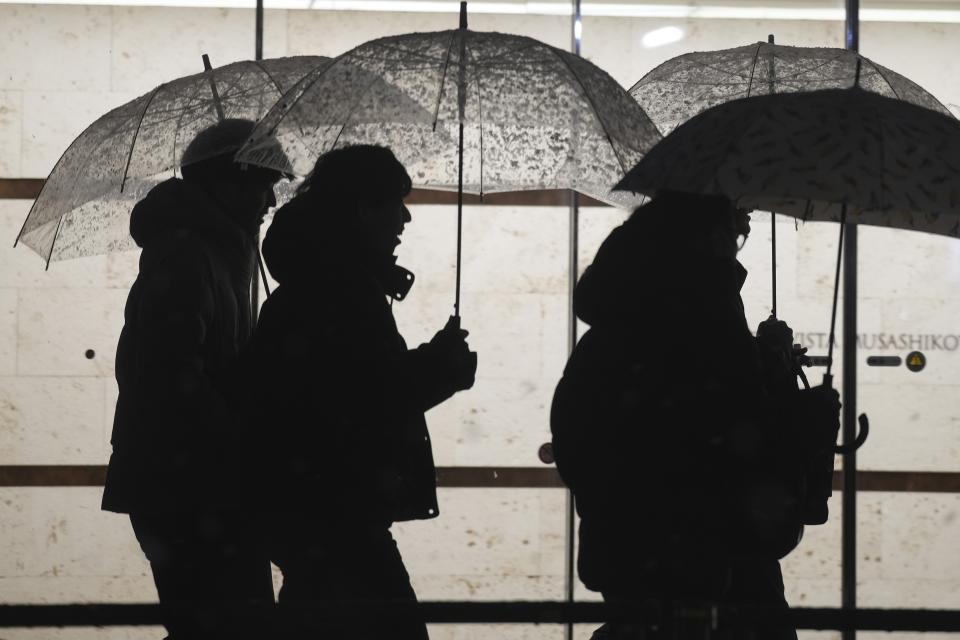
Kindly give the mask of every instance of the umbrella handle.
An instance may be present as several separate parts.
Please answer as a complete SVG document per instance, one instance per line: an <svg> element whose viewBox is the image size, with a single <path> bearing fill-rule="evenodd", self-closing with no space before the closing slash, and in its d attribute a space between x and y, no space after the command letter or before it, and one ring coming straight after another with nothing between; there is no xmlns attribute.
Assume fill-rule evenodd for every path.
<svg viewBox="0 0 960 640"><path fill-rule="evenodd" d="M855 452L864 444L869 434L869 421L866 414L861 414L858 419L860 430L853 442L849 444L839 445L835 446L834 451L838 454L844 455Z"/></svg>

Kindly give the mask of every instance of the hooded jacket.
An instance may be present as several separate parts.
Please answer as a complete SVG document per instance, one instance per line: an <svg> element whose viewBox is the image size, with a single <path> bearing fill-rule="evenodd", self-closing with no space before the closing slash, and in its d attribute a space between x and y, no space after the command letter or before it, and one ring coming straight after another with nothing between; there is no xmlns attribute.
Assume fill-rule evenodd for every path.
<svg viewBox="0 0 960 640"><path fill-rule="evenodd" d="M243 503L243 490L238 481L242 459L238 453L238 414L235 400L230 398L235 385L232 379L239 352L251 333L250 287L253 271L253 239L232 222L213 200L198 187L175 177L156 186L131 212L130 233L142 250L139 274L130 291L125 308L125 323L117 346L116 371L119 392L111 441L113 446L102 504L104 509L124 513L165 513L235 507Z"/></svg>
<svg viewBox="0 0 960 640"><path fill-rule="evenodd" d="M771 540L797 542L796 497L783 492L755 502L755 490L780 492L782 484L766 480L794 462L775 454L784 449L782 437L769 428L775 412L766 394L758 344L747 326L740 293L747 271L734 259L710 258L656 243L636 217L610 233L576 287L573 304L577 317L591 325L573 352L555 394L550 417L558 472L575 493L580 520L579 576L590 589L614 593L645 593L651 597L736 598L758 604L785 606L777 554L763 548ZM765 518L772 503L785 511L766 522L744 524L751 517Z"/></svg>
<svg viewBox="0 0 960 640"><path fill-rule="evenodd" d="M317 214L296 199L277 212L263 245L264 259L279 285L263 306L247 360L257 384L258 410L255 421L267 452L268 502L280 511L309 511L333 523L387 526L392 522L438 516L434 462L424 412L455 393L442 361L429 344L409 350L397 328L376 262L368 258L363 247L352 244L349 230L316 223Z"/></svg>

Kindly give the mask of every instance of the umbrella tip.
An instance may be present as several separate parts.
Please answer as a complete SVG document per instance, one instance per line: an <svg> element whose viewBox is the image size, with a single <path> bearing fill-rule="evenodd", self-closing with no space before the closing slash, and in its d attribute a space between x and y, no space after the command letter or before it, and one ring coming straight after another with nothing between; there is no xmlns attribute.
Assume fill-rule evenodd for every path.
<svg viewBox="0 0 960 640"><path fill-rule="evenodd" d="M460 18L459 29L467 29L467 3L465 0L460 2Z"/></svg>
<svg viewBox="0 0 960 640"><path fill-rule="evenodd" d="M202 53L202 59L205 72L206 71L212 71L212 66L208 54Z"/></svg>
<svg viewBox="0 0 960 640"><path fill-rule="evenodd" d="M768 43L771 44L775 44L775 39L773 34L769 34L768 37Z"/></svg>

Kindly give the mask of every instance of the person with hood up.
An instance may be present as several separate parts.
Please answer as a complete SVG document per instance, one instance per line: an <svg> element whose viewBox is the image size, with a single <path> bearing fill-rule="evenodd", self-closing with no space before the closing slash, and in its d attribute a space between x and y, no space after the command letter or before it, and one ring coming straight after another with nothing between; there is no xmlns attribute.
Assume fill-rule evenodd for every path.
<svg viewBox="0 0 960 640"><path fill-rule="evenodd" d="M839 400L832 388L797 389L791 329L774 318L761 323L757 338L750 332L739 293L747 274L737 259L739 237L749 234L749 217L725 198L665 191L636 211L605 240L574 290L574 312L589 328L573 351L555 393L551 414L552 445L558 471L574 494L580 522L578 570L583 583L612 603L628 607L653 606L654 622L673 626L659 632L631 624L605 624L594 638L703 638L703 627L685 628L674 606L722 604L788 609L778 560L798 545L805 521L804 468L813 453L835 444L839 425ZM770 640L795 639L793 629L775 624L754 636ZM731 630L729 638L755 637Z"/></svg>
<svg viewBox="0 0 960 640"><path fill-rule="evenodd" d="M392 313L392 301L404 299L414 275L397 265L394 252L411 217L403 201L412 188L410 176L388 148L357 144L322 154L295 198L277 212L265 238L263 250L267 266L279 285L264 305L248 356L256 374L256 419L267 441L266 498L276 514L272 518L272 559L284 573L279 599L288 637L418 640L428 637L424 622L411 612L417 600L390 529L394 522L437 517L436 475L424 412L474 384L477 359L465 341L467 334L453 318L430 342L410 350L399 332ZM317 612L312 619L296 617L315 604L360 606L348 622L331 620ZM407 611L390 615L377 607L390 603L407 604Z"/></svg>
<svg viewBox="0 0 960 640"><path fill-rule="evenodd" d="M228 118L200 132L184 150L180 175L157 185L133 208L129 232L142 249L139 273L129 293L116 356L116 374L119 390L102 509L129 515L133 530L151 566L170 640L257 637L256 626L238 623L233 616L241 603L273 603L271 568L255 514L249 513L243 482L249 461L244 449L235 377L240 350L251 337L251 286L255 271L255 239L266 211L276 204L274 186L282 175L275 171L235 164L232 157L253 131L254 122Z"/></svg>

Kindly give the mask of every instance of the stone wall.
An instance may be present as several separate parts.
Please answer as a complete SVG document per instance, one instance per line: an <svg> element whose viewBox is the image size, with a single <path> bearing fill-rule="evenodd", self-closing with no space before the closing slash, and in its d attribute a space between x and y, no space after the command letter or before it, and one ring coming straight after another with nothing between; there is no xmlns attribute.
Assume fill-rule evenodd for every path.
<svg viewBox="0 0 960 640"><path fill-rule="evenodd" d="M170 78L198 71L203 51L218 65L253 56L253 13L248 10L0 4L0 177L44 177L71 139L98 115ZM467 207L465 214L463 318L481 358L477 386L429 414L438 464L535 466L537 446L548 439L547 415L552 391L566 358L567 209L553 207ZM31 204L25 201L0 201L0 464L105 464L115 393L113 358L126 292L136 273L136 253L57 262L45 273L41 258L12 243ZM565 496L560 490L442 490L440 520L397 526L397 535L422 599L558 599L563 597ZM99 511L99 489L0 489L0 602L146 601L154 597L149 572L123 517ZM860 602L866 606L960 607L960 562L954 548L960 535L960 497L954 495L864 494L860 504ZM874 434L859 458L863 469L960 471L960 355L943 340L923 372L861 367L860 407L872 417ZM861 233L861 331L868 346L871 335L960 335L960 245L957 240L865 228ZM806 21L692 20L586 18L582 52L628 87L656 64L685 51L732 47L774 35L783 44L842 46L842 24ZM415 206L400 260L419 275L411 297L395 310L410 343L428 339L452 311L455 216L451 207ZM265 56L340 53L365 40L389 34L454 27L455 14L289 11L266 13ZM837 227L778 220L780 315L818 347L816 334L827 331ZM861 32L863 53L919 82L946 103L960 104L959 24L865 23ZM835 606L840 602L839 495L829 525L810 529L800 548L784 562L789 598L796 605ZM755 214L753 233L741 256L751 273L745 291L749 320L755 325L770 311L769 216ZM472 15L471 29L519 32L564 48L569 42L569 18L507 15ZM581 227L581 267L589 263L600 241L626 214L614 209L583 209ZM559 627L437 627L437 638L561 638ZM161 638L157 629L114 629L107 631L0 631L0 638ZM686 35L680 42L645 50L640 37L661 26L680 26ZM904 355L903 349L877 347L860 352ZM709 349L710 327L699 338Z"/></svg>

